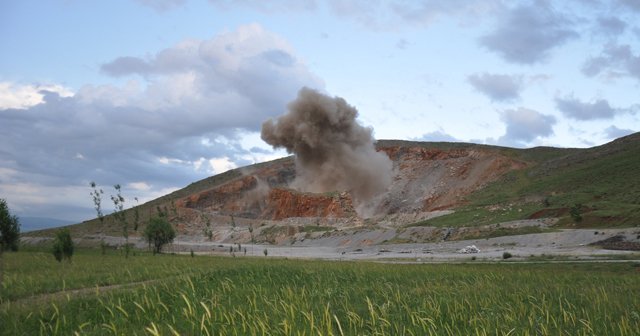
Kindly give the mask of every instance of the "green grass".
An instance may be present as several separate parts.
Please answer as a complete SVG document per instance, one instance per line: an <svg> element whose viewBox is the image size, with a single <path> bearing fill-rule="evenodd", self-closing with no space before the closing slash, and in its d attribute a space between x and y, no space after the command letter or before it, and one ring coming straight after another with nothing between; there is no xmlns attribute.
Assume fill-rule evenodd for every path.
<svg viewBox="0 0 640 336"><path fill-rule="evenodd" d="M526 218L535 212L541 209L541 205L534 203L527 204L499 207L492 209L485 206L466 206L458 209L453 213L447 215L436 217L431 219L410 224L406 227L419 226L452 227L479 226L506 222Z"/></svg>
<svg viewBox="0 0 640 336"><path fill-rule="evenodd" d="M634 139L624 142L620 141L589 149L570 149L536 148L524 150L504 149L503 153L512 157L522 159L530 163L530 168L511 172L468 197L465 205L457 209L455 213L414 224L420 226L457 227L462 226L473 226L498 223L502 221L528 218L537 211L557 209L561 216L560 226L593 228L616 227L640 227L640 180L637 175L640 164L640 147L637 134ZM583 221L574 223L565 210L577 204L583 205ZM522 208L522 212L504 211L488 211L488 207L515 208Z"/></svg>
<svg viewBox="0 0 640 336"><path fill-rule="evenodd" d="M262 335L544 335L550 334L587 335L632 335L640 329L640 280L637 266L625 264L560 264L511 265L493 264L417 265L281 260L277 259L196 257L163 255L154 257L140 256L120 260L123 268L127 263L146 264L152 276L162 280L121 290L63 296L29 305L20 305L20 299L3 304L0 312L1 334L6 335ZM43 271L27 264L34 260L42 267L46 262L39 253L6 254L7 277L34 278ZM79 267L63 274L67 282L92 286ZM121 281L133 281L114 266L100 274ZM28 295L39 293L47 282L42 279L31 283ZM76 257L79 265L82 260L100 262L99 255L82 253ZM162 273L162 265L179 268L183 275L169 278L173 273ZM10 292L19 282L14 282L6 289ZM139 266L129 270L135 275Z"/></svg>
<svg viewBox="0 0 640 336"><path fill-rule="evenodd" d="M101 255L99 250L80 250L72 257L72 263L63 262L58 263L50 252L23 252L13 253L9 252L4 254L4 280L0 289L0 303L36 295L80 288L125 284L181 275L189 272L205 270L208 263L207 258L194 258L186 265L182 256L166 255L155 257L149 253L136 251L137 256L132 256L127 259L118 252L110 250L106 255Z"/></svg>
<svg viewBox="0 0 640 336"><path fill-rule="evenodd" d="M330 226L312 225L306 225L301 227L300 226L299 231L302 232L307 233L320 232L331 231L335 230L335 228Z"/></svg>

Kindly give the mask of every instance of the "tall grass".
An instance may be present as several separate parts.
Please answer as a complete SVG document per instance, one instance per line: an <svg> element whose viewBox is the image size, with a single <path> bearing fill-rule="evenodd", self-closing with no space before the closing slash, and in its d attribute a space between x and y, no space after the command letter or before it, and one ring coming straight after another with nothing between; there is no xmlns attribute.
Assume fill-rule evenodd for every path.
<svg viewBox="0 0 640 336"><path fill-rule="evenodd" d="M640 328L640 280L637 275L637 269L629 265L582 264L502 265L393 265L389 264L220 258L202 258L211 264L203 271L138 286L131 289L67 297L32 307L16 307L17 300L4 305L0 317L5 335L331 335L623 335L635 335ZM186 264L193 258L175 257ZM169 258L150 259L160 264Z"/></svg>

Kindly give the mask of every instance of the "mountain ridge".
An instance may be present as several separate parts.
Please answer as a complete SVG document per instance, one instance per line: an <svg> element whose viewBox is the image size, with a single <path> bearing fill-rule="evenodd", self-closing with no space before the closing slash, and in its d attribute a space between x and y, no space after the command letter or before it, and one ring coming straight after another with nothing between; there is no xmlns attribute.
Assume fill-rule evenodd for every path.
<svg viewBox="0 0 640 336"><path fill-rule="evenodd" d="M295 177L295 162L292 156L239 168L194 182L179 190L138 206L141 229L150 217L161 211L166 212L180 235L202 238L207 230L215 231L212 240L246 242L250 235L237 233L237 227L261 227L255 232L263 236L253 238L282 243L291 229L277 229L281 227L296 227L296 232L322 227L327 231L358 227L365 230L383 226L404 227L472 227L533 218L554 218L560 227L632 227L640 224L640 183L634 174L640 166L640 132L601 145L589 148L536 147L523 149L468 143L444 142L421 142L397 140L378 140L375 146L393 161L395 175L392 184L369 210L369 215L363 217L357 213L348 191L340 190L327 193L307 193L289 187ZM108 216L102 225L96 219L70 226L74 236L99 235L119 235L122 229ZM53 229L29 232L29 236L51 236ZM126 215L129 221L133 220L134 209L127 209ZM571 213L573 207L581 219ZM276 233L277 239L268 238ZM141 232L131 232L136 237Z"/></svg>

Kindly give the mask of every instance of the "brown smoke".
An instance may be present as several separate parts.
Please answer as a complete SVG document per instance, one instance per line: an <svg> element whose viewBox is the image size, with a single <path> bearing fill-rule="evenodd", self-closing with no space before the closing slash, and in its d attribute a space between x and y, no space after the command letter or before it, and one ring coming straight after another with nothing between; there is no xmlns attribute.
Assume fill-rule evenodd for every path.
<svg viewBox="0 0 640 336"><path fill-rule="evenodd" d="M391 182L392 172L392 163L386 155L375 150L372 129L361 126L356 120L358 114L357 110L340 97L330 97L308 88L303 88L299 91L297 99L288 104L288 112L274 120L270 119L263 123L261 138L275 148L284 148L290 153L295 154L296 170L296 178L292 186L297 189L310 192L349 191L357 207L361 210L371 206L370 202L378 195L384 192Z"/></svg>

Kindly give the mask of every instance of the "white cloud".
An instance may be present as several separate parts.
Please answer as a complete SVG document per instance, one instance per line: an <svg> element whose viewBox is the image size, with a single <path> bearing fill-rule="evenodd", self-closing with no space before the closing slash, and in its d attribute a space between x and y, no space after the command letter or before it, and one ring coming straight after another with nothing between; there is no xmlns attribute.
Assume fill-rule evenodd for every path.
<svg viewBox="0 0 640 336"><path fill-rule="evenodd" d="M603 74L608 78L625 77L631 77L640 80L640 54L636 56L633 51L632 46L628 44L623 44L607 43L599 56L589 58L582 67L582 72L587 76L591 77Z"/></svg>
<svg viewBox="0 0 640 336"><path fill-rule="evenodd" d="M461 142L462 140L456 138L444 132L444 130L440 129L439 130L427 133L418 138L413 139L417 141L440 142Z"/></svg>
<svg viewBox="0 0 640 336"><path fill-rule="evenodd" d="M62 97L69 97L73 96L73 92L69 89L61 85L52 84L44 85L39 84L23 85L17 84L10 82L0 82L0 110L5 109L25 109L42 103L46 92L51 92L56 93Z"/></svg>
<svg viewBox="0 0 640 336"><path fill-rule="evenodd" d="M550 115L546 115L534 110L521 107L516 109L510 109L506 110L501 113L501 120L506 124L506 133L498 139L498 143L509 146L513 146L520 147L525 146L540 138L548 137L554 134L553 126L556 122L556 118Z"/></svg>
<svg viewBox="0 0 640 336"><path fill-rule="evenodd" d="M4 130L0 134L0 166L18 172L11 181L1 181L6 191L3 195L17 200L24 209L28 200L18 195L24 188L17 187L28 181L37 191L29 192L35 196L44 189L56 186L79 186L87 194L86 180L105 185L120 184L126 186L141 199L159 190L175 189L214 173L218 173L247 163L247 156L267 156L263 149L242 146L241 135L257 131L263 121L284 111L288 103L302 86L322 87L322 82L309 71L286 40L254 24L219 34L207 40L188 40L162 50L138 62L123 65L117 59L102 67L105 72L123 77L141 75L130 79L122 86L108 85L84 85L73 95L61 86L18 85L11 83L0 84L0 124Z"/></svg>
<svg viewBox="0 0 640 336"><path fill-rule="evenodd" d="M491 99L495 101L509 101L518 99L520 96L520 92L523 88L523 80L522 76L516 75L506 75L484 73L480 74L469 75L468 80L471 85L479 91L486 95Z"/></svg>
<svg viewBox="0 0 640 336"><path fill-rule="evenodd" d="M555 101L557 107L566 117L577 120L611 119L623 110L612 108L607 100L603 99L599 99L591 103L582 102L571 96L563 98L557 97L556 96Z"/></svg>
<svg viewBox="0 0 640 336"><path fill-rule="evenodd" d="M539 1L534 4L518 6L506 12L504 16L500 17L498 24L494 31L482 37L479 42L491 51L498 53L505 60L512 63L531 64L543 61L548 57L551 50L579 36L573 29L569 20L563 15L555 10L550 4L543 1Z"/></svg>
<svg viewBox="0 0 640 336"><path fill-rule="evenodd" d="M604 132L607 138L611 140L619 138L630 134L635 133L635 131L630 129L623 129L619 128L614 125L611 126L604 130Z"/></svg>
<svg viewBox="0 0 640 336"><path fill-rule="evenodd" d="M148 184L148 183L141 181L139 182L132 182L127 184L127 187L137 191L147 191L151 189L151 185Z"/></svg>
<svg viewBox="0 0 640 336"><path fill-rule="evenodd" d="M213 174L219 174L238 167L238 166L227 157L220 157L222 158L217 158L209 159L208 161L210 168L210 172Z"/></svg>

